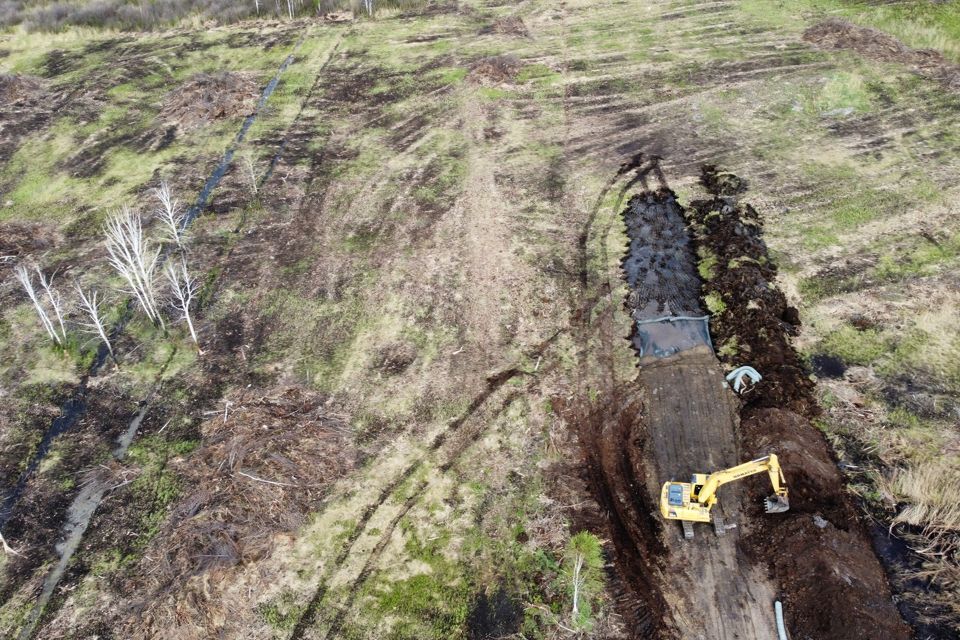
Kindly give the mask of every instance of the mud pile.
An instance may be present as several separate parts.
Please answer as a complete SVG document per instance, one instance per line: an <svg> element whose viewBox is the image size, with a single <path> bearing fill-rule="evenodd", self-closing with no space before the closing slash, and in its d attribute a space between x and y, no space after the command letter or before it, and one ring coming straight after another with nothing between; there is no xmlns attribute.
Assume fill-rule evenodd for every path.
<svg viewBox="0 0 960 640"><path fill-rule="evenodd" d="M514 15L496 19L492 24L480 30L480 34L494 34L511 35L523 37L529 37L529 33L522 19L518 16Z"/></svg>
<svg viewBox="0 0 960 640"><path fill-rule="evenodd" d="M38 78L18 74L0 73L0 106L7 106L25 100L36 98L43 92L43 86L42 81Z"/></svg>
<svg viewBox="0 0 960 640"><path fill-rule="evenodd" d="M743 541L744 554L758 562L766 562L780 586L789 629L795 638L885 639L910 638L912 634L897 612L886 575L871 547L863 525L856 516L858 510L844 486L844 481L821 435L810 422L793 412L776 409L760 409L750 412L741 425L743 450L751 457L775 451L781 458L790 490L791 509L788 513L772 518L764 514L760 504L762 492L756 491L750 496L749 532Z"/></svg>
<svg viewBox="0 0 960 640"><path fill-rule="evenodd" d="M178 125L185 130L201 127L215 120L246 115L253 111L259 94L259 87L252 74L229 72L215 74L202 73L195 75L184 84L167 95L158 118L166 125Z"/></svg>
<svg viewBox="0 0 960 640"><path fill-rule="evenodd" d="M890 35L878 30L859 26L838 18L832 18L808 28L803 35L803 39L825 49L845 49L852 50L868 58L886 62L896 62L913 66L953 89L960 89L960 66L951 63L938 51L931 49L912 49Z"/></svg>
<svg viewBox="0 0 960 640"><path fill-rule="evenodd" d="M760 214L748 204L740 204L735 195L746 188L738 177L719 173L712 167L703 167L702 184L713 193L713 198L692 202L688 215L703 278L703 297L712 312L711 331L720 361L729 366L750 365L760 372L764 379L743 396L748 408L761 407L787 408L811 417L819 412L813 394L814 384L804 364L790 343L790 337L799 333L799 312L788 304L782 292L773 285L777 275L777 268L769 259L767 247L762 237L763 223Z"/></svg>
<svg viewBox="0 0 960 640"><path fill-rule="evenodd" d="M774 453L780 456L790 490L791 510L784 515L766 516L760 504L764 493L756 483L748 503L747 525L741 544L743 556L767 565L779 584L792 637L854 640L910 638L910 630L897 613L887 578L873 550L867 532L824 437L809 420L820 412L814 396L814 384L789 339L799 328L798 313L774 284L777 273L763 239L763 219L751 205L737 201L747 186L739 177L705 166L700 181L713 198L692 202L688 215L701 265L704 299L713 298L714 312L711 328L721 360L728 365L751 364L764 376L762 381L742 396L740 443L745 459Z"/></svg>
<svg viewBox="0 0 960 640"><path fill-rule="evenodd" d="M48 249L54 246L62 239L57 231L48 225L38 222L28 222L8 221L0 224L0 257L7 256L17 257Z"/></svg>
<svg viewBox="0 0 960 640"><path fill-rule="evenodd" d="M699 305L699 281L694 265L694 260L683 216L683 211L672 192L662 190L655 192L647 192L632 196L623 215L630 241L626 255L621 262L630 290L626 304L636 319L650 319L668 316L696 316L703 315Z"/></svg>

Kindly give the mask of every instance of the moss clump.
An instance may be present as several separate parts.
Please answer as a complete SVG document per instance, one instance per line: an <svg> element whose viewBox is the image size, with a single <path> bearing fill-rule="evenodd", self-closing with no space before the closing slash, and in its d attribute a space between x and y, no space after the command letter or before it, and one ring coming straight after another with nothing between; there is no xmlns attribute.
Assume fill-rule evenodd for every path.
<svg viewBox="0 0 960 640"><path fill-rule="evenodd" d="M704 296L704 302L709 312L713 315L721 314L727 310L727 306L718 292L710 292Z"/></svg>
<svg viewBox="0 0 960 640"><path fill-rule="evenodd" d="M700 277L705 281L713 280L716 276L717 258L715 254L710 249L702 246L698 251L700 258L697 266Z"/></svg>
<svg viewBox="0 0 960 640"><path fill-rule="evenodd" d="M306 607L298 602L295 594L285 591L276 598L268 602L259 604L256 610L261 619L274 629L281 631L292 630L305 611Z"/></svg>

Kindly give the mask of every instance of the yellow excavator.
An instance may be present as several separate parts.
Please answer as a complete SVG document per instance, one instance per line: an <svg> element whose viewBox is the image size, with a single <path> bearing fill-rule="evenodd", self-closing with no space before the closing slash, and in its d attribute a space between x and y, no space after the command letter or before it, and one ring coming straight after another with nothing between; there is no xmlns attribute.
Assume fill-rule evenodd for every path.
<svg viewBox="0 0 960 640"><path fill-rule="evenodd" d="M775 493L764 500L766 513L781 513L789 510L788 492L785 479L776 454L771 454L728 469L708 474L694 473L690 483L670 481L663 484L660 501L660 510L665 519L681 520L685 539L694 538L693 522L713 522L717 535L724 535L726 528L720 515L716 514L711 519L711 509L717 502L717 491L720 486L752 475L767 472Z"/></svg>

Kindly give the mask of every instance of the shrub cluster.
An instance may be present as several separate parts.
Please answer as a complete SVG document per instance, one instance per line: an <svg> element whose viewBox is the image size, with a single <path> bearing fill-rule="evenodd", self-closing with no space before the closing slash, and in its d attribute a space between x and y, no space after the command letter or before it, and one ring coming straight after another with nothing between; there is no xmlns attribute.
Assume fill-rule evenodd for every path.
<svg viewBox="0 0 960 640"><path fill-rule="evenodd" d="M271 18L290 16L321 15L337 11L352 11L364 14L383 8L406 8L425 3L419 0L296 0L245 0L238 2L227 0L93 0L86 2L73 2L61 0L0 0L0 29L23 24L28 30L45 31L60 31L72 26L82 26L126 30L145 30L176 25L182 19L193 16L223 24L259 16Z"/></svg>

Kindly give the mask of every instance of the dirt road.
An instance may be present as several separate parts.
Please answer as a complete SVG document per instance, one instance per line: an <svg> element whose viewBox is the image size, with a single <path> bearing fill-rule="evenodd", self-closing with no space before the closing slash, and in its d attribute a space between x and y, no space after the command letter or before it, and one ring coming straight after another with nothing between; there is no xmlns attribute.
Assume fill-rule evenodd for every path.
<svg viewBox="0 0 960 640"><path fill-rule="evenodd" d="M692 472L708 472L740 463L736 431L740 404L725 383L722 370L706 338L697 332L702 323L650 322L665 316L700 316L700 285L681 208L670 191L654 192L647 191L632 198L623 214L631 244L623 262L630 293L626 303L641 324L634 329L634 345L646 347L638 352L642 366L636 382L645 401L644 419L649 443L644 447L650 504L657 505L660 483L668 479L686 479ZM671 612L686 637L710 639L776 638L772 611L775 589L760 570L737 558L737 529L719 539L709 526L697 525L695 541L683 541L678 523L666 523L664 531L669 554L665 579L671 592L667 597ZM733 525L741 519L742 486L727 486L720 492L723 522Z"/></svg>
<svg viewBox="0 0 960 640"><path fill-rule="evenodd" d="M658 480L687 478L691 472L706 472L735 465L740 461L736 438L738 404L724 381L722 370L713 353L704 346L642 366L638 381L645 395L653 471L647 488L654 500L659 494ZM716 537L711 525L696 525L694 541L683 541L679 523L668 523L664 529L670 555L668 580L674 593L670 603L675 617L689 635L684 637L718 640L739 638L776 639L773 612L775 588L760 569L737 557L738 529L729 529L724 537ZM742 511L739 507L745 497L741 487L728 485L720 490L720 502L714 510L721 509L724 522L730 525L742 522Z"/></svg>

